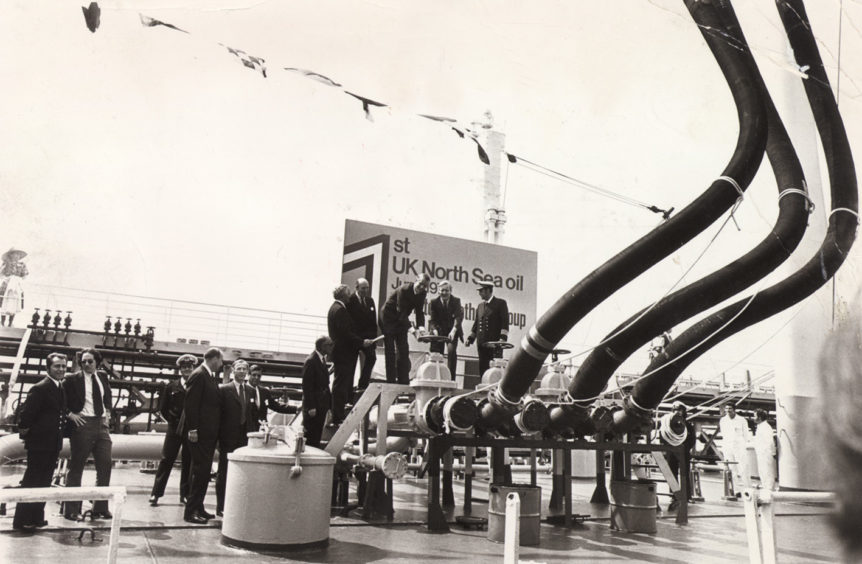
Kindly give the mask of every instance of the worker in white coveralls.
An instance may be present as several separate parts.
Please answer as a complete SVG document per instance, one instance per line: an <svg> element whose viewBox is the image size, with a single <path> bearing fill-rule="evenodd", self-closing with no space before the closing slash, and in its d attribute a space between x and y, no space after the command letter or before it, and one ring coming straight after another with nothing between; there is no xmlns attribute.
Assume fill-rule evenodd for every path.
<svg viewBox="0 0 862 564"><path fill-rule="evenodd" d="M751 434L746 419L737 415L733 405L727 404L725 409L727 414L719 420L719 427L722 438L722 454L725 461L737 463L730 466L733 472L733 485L738 497L741 493L741 488L750 487L750 471L748 467L747 446L751 438Z"/></svg>
<svg viewBox="0 0 862 564"><path fill-rule="evenodd" d="M755 418L756 428L754 438L754 445L758 467L758 472L760 479L762 488L768 490L774 490L776 482L776 474L775 461L776 449L774 435L774 431L766 419L766 411L758 408L755 412Z"/></svg>

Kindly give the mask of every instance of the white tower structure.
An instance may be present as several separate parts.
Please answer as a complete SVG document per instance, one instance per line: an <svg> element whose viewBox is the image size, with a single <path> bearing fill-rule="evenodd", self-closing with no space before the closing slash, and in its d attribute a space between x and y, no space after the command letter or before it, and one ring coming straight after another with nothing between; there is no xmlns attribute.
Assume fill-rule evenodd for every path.
<svg viewBox="0 0 862 564"><path fill-rule="evenodd" d="M484 217L484 237L487 242L498 244L502 243L506 220L505 205L501 187L501 181L502 161L505 150L505 134L493 129L493 118L490 111L486 111L481 122L473 122L474 131L477 135L477 140L484 149L489 159L489 164L484 166L484 175L482 180Z"/></svg>

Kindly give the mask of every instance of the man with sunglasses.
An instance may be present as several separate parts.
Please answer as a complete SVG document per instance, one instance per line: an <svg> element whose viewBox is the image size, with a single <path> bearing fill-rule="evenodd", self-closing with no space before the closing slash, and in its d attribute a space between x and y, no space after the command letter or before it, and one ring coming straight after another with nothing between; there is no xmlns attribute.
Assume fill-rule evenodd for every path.
<svg viewBox="0 0 862 564"><path fill-rule="evenodd" d="M71 423L70 444L71 453L66 481L66 487L80 487L84 467L91 454L95 462L97 486L109 486L112 466L112 443L109 432L110 409L112 402L112 391L106 375L96 369L102 361L101 353L89 348L81 351L80 356L81 370L69 376L62 382L68 412L67 419ZM94 519L110 519L113 515L108 511L108 500L95 500L93 504L92 515ZM81 501L64 503L64 518L75 521L81 520Z"/></svg>

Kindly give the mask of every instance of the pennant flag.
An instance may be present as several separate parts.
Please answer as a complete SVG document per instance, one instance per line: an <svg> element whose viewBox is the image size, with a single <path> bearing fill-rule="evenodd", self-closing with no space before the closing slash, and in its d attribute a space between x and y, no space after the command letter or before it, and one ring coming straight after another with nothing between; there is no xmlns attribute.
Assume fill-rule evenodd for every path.
<svg viewBox="0 0 862 564"><path fill-rule="evenodd" d="M100 25L100 13L101 11L99 5L95 2L91 2L88 8L82 6L82 10L87 28L94 34Z"/></svg>
<svg viewBox="0 0 862 564"><path fill-rule="evenodd" d="M439 116L430 115L424 114L417 114L421 117L431 120L439 122L450 123L457 123L457 120L450 118Z"/></svg>
<svg viewBox="0 0 862 564"><path fill-rule="evenodd" d="M451 129L457 133L459 137L463 139L465 136L464 132L454 127L451 127Z"/></svg>
<svg viewBox="0 0 862 564"><path fill-rule="evenodd" d="M507 155L508 161L511 163L517 163L517 159L516 156L510 153L506 153Z"/></svg>
<svg viewBox="0 0 862 564"><path fill-rule="evenodd" d="M267 77L265 64L265 60L262 58L250 55L241 50L230 47L223 44L219 44L226 48L228 52L239 58L242 64L246 67L253 70L259 70L265 79Z"/></svg>
<svg viewBox="0 0 862 564"><path fill-rule="evenodd" d="M289 67L285 67L284 70L300 74L308 78L328 86L335 87L341 87L342 85L332 80L325 76L310 70Z"/></svg>
<svg viewBox="0 0 862 564"><path fill-rule="evenodd" d="M372 115L370 111L370 106L381 107L387 107L387 104L381 103L350 92L346 90L344 90L345 93L361 101L363 109L368 120L374 122Z"/></svg>
<svg viewBox="0 0 862 564"><path fill-rule="evenodd" d="M142 25L146 27L153 27L162 26L178 31L189 34L188 32L173 25L144 15L143 14L139 14Z"/></svg>
<svg viewBox="0 0 862 564"><path fill-rule="evenodd" d="M486 165L490 165L490 161L489 157L483 147L475 137L471 137L476 144L477 145L478 155L481 161Z"/></svg>

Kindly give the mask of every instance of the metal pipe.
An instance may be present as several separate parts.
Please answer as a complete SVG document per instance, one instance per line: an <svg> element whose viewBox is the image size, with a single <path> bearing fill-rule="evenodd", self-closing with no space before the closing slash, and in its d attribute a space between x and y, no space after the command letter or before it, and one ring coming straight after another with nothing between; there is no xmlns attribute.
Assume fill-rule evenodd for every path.
<svg viewBox="0 0 862 564"><path fill-rule="evenodd" d="M400 479L405 475L408 469L407 459L400 453L392 452L382 455L365 454L359 455L343 451L338 456L340 461L351 465L358 465L369 470L374 470L382 472L385 477L389 479Z"/></svg>
<svg viewBox="0 0 862 564"><path fill-rule="evenodd" d="M698 24L728 83L737 108L739 131L736 148L725 169L706 191L677 214L606 262L567 292L532 326L515 351L495 395L482 412L483 426L492 427L513 411L511 405L525 394L536 377L545 359L570 329L589 312L614 292L681 247L717 219L737 201L756 173L763 156L767 133L767 122L761 90L743 53L723 39L713 36L702 27L716 28L720 25L712 10L705 9L704 3L689 0L685 3Z"/></svg>
<svg viewBox="0 0 862 564"><path fill-rule="evenodd" d="M164 437L163 433L147 433L134 435L118 434L111 434L112 448L112 458L116 460L160 460ZM23 441L15 434L0 437L0 465L26 458L26 450ZM65 439L59 455L60 458L69 458L71 454L69 440Z"/></svg>

